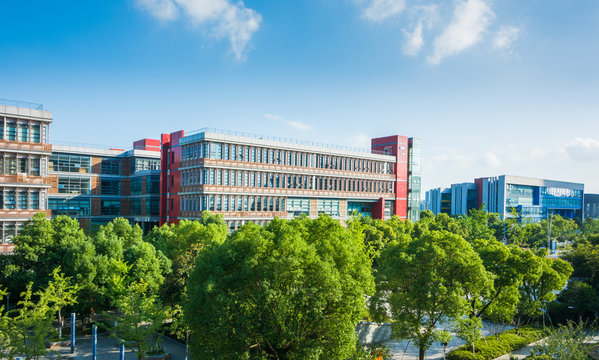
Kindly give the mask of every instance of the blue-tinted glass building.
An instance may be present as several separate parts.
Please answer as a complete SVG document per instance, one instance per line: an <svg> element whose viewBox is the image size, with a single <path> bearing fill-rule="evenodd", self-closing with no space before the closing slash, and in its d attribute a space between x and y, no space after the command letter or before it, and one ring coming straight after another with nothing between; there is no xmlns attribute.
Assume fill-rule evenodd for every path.
<svg viewBox="0 0 599 360"><path fill-rule="evenodd" d="M599 218L599 194L584 194L584 218Z"/></svg>
<svg viewBox="0 0 599 360"><path fill-rule="evenodd" d="M584 214L583 202L584 184L543 179L504 175L495 177L481 178L475 180L477 191L477 203L479 207L484 204L489 212L495 212L500 214L504 217L518 216L524 221L540 221L550 215L559 215L565 218L578 218L583 219Z"/></svg>

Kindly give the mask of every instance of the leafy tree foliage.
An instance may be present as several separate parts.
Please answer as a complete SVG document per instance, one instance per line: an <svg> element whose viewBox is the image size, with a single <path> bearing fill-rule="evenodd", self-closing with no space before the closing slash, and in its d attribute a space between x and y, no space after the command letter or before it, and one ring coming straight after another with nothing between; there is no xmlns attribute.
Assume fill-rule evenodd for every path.
<svg viewBox="0 0 599 360"><path fill-rule="evenodd" d="M163 307L159 302L157 296L152 294L147 284L143 280L129 284L126 294L121 296L116 303L116 315L112 316L112 320L116 322L116 327L109 328L112 332L112 336L118 341L122 341L135 349L138 360L146 359L149 354L154 353L162 353L162 349L159 341L160 337L157 332L163 325L170 312L168 307Z"/></svg>
<svg viewBox="0 0 599 360"><path fill-rule="evenodd" d="M199 254L188 284L187 295L188 301L183 310L192 330L191 342L192 356L205 359L348 359L356 349L355 325L365 312L365 294L372 293L373 285L369 259L365 252L362 235L345 227L330 218L324 216L314 220L302 218L289 221L276 219L264 227L247 224L233 234L222 244L213 244Z"/></svg>
<svg viewBox="0 0 599 360"><path fill-rule="evenodd" d="M395 338L412 340L419 348L419 359L424 359L425 352L436 338L436 325L440 322L458 319L469 313L469 304L464 294L479 294L491 283L480 258L469 243L460 236L444 230L433 230L406 243L392 242L384 249L379 259L380 266L377 275L377 290L371 301L371 314L380 322L388 319L387 304L391 312L393 334ZM450 223L441 218L443 226L449 227ZM438 229L438 225L431 221L430 226Z"/></svg>
<svg viewBox="0 0 599 360"><path fill-rule="evenodd" d="M223 243L228 233L228 228L221 215L214 215L208 212L203 212L202 217L195 221L184 220L177 224L165 225L155 228L146 236L146 240L153 245L167 257L172 264L172 271L167 274L160 291L163 301L171 305L182 304L182 295L198 254L205 246Z"/></svg>

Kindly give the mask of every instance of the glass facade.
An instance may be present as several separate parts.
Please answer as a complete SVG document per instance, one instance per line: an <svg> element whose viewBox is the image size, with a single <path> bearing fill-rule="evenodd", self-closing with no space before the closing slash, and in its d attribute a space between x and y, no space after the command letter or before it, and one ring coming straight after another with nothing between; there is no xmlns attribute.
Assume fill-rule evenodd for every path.
<svg viewBox="0 0 599 360"><path fill-rule="evenodd" d="M333 199L318 199L317 202L318 212L319 216L321 214L325 214L330 216L337 217L339 216L339 200Z"/></svg>
<svg viewBox="0 0 599 360"><path fill-rule="evenodd" d="M88 173L90 172L90 156L54 153L50 156L49 169L50 171L63 172Z"/></svg>
<svg viewBox="0 0 599 360"><path fill-rule="evenodd" d="M104 195L119 195L120 193L120 180L116 179L102 179L101 182L101 194Z"/></svg>
<svg viewBox="0 0 599 360"><path fill-rule="evenodd" d="M156 170L160 170L160 160L158 159L138 158L134 157L130 159L130 163L131 173L133 174L139 171Z"/></svg>
<svg viewBox="0 0 599 360"><path fill-rule="evenodd" d="M103 158L101 161L101 172L102 174L113 175L120 175L121 173L121 159L117 158Z"/></svg>
<svg viewBox="0 0 599 360"><path fill-rule="evenodd" d="M130 183L130 195L141 195L143 190L143 177L134 177L136 178L131 178Z"/></svg>
<svg viewBox="0 0 599 360"><path fill-rule="evenodd" d="M59 176L58 181L58 193L65 194L90 194L90 178L72 177L67 177Z"/></svg>
<svg viewBox="0 0 599 360"><path fill-rule="evenodd" d="M368 216L372 217L372 203L364 202L348 202L347 205L347 215L350 216L355 215L364 216Z"/></svg>
<svg viewBox="0 0 599 360"><path fill-rule="evenodd" d="M289 216L299 216L303 214L308 216L310 212L310 199L306 198L287 198L287 211Z"/></svg>
<svg viewBox="0 0 599 360"><path fill-rule="evenodd" d="M120 200L102 200L101 203L101 215L116 215L116 216L120 215Z"/></svg>
<svg viewBox="0 0 599 360"><path fill-rule="evenodd" d="M420 216L421 190L421 140L416 138L410 138L409 143L408 186L408 219L412 221L418 221Z"/></svg>
<svg viewBox="0 0 599 360"><path fill-rule="evenodd" d="M52 212L52 216L63 215L74 217L85 216L90 216L90 198L48 198L48 207Z"/></svg>

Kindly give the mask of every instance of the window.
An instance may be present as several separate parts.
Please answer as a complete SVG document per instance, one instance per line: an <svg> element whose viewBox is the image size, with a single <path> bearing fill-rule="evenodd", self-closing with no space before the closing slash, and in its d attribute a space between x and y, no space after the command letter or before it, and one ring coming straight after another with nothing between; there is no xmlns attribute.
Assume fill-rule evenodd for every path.
<svg viewBox="0 0 599 360"><path fill-rule="evenodd" d="M30 175L35 176L40 176L40 158L32 158L30 162Z"/></svg>
<svg viewBox="0 0 599 360"><path fill-rule="evenodd" d="M142 194L143 186L143 177L134 177L136 178L131 178L130 185L130 195L140 195Z"/></svg>
<svg viewBox="0 0 599 360"><path fill-rule="evenodd" d="M159 214L159 198L147 198L145 199L146 203L146 208L145 212L146 212L145 216L158 216Z"/></svg>
<svg viewBox="0 0 599 360"><path fill-rule="evenodd" d="M35 143L39 143L41 142L40 131L40 125L38 124L33 124L31 128L32 132L32 137L31 141Z"/></svg>
<svg viewBox="0 0 599 360"><path fill-rule="evenodd" d="M103 158L101 162L101 173L103 174L114 175L120 175L121 171L120 167L121 163L121 160L117 158Z"/></svg>
<svg viewBox="0 0 599 360"><path fill-rule="evenodd" d="M158 159L136 158L131 158L130 163L131 161L131 173L133 174L139 171L156 170L160 170L160 160Z"/></svg>
<svg viewBox="0 0 599 360"><path fill-rule="evenodd" d="M66 154L53 153L50 157L50 162L49 167L50 171L65 172L90 173L90 156L84 156Z"/></svg>
<svg viewBox="0 0 599 360"><path fill-rule="evenodd" d="M120 215L120 201L118 200L102 200L101 203L101 215Z"/></svg>
<svg viewBox="0 0 599 360"><path fill-rule="evenodd" d="M146 176L146 194L159 194L160 192L160 177L157 175L153 175L151 176Z"/></svg>
<svg viewBox="0 0 599 360"><path fill-rule="evenodd" d="M290 216L298 216L304 214L309 216L310 208L310 199L304 198L289 198L287 201L287 211Z"/></svg>
<svg viewBox="0 0 599 360"><path fill-rule="evenodd" d="M26 157L19 157L18 160L18 173L23 174L28 174L28 158Z"/></svg>
<svg viewBox="0 0 599 360"><path fill-rule="evenodd" d="M332 216L339 216L339 200L325 199L319 199L317 202L318 210L318 214L326 214Z"/></svg>
<svg viewBox="0 0 599 360"><path fill-rule="evenodd" d="M130 215L135 216L142 215L142 199L131 199L130 202Z"/></svg>
<svg viewBox="0 0 599 360"><path fill-rule="evenodd" d="M26 123L19 123L19 140L23 142L28 142L29 140L29 125Z"/></svg>
<svg viewBox="0 0 599 360"><path fill-rule="evenodd" d="M16 157L11 156L6 158L5 171L5 173L11 175L15 175L17 172L17 161Z"/></svg>
<svg viewBox="0 0 599 360"><path fill-rule="evenodd" d="M7 140L16 141L17 139L17 123L14 121L8 121L6 122L7 128Z"/></svg>
<svg viewBox="0 0 599 360"><path fill-rule="evenodd" d="M40 194L39 191L31 191L29 194L29 209L39 209L40 198Z"/></svg>
<svg viewBox="0 0 599 360"><path fill-rule="evenodd" d="M101 182L101 194L104 195L119 195L120 193L120 180L110 179L102 179Z"/></svg>
<svg viewBox="0 0 599 360"><path fill-rule="evenodd" d="M222 144L218 143L210 143L210 158L215 159L222 159Z"/></svg>
<svg viewBox="0 0 599 360"><path fill-rule="evenodd" d="M5 198L4 207L6 209L15 209L16 207L16 192L13 190L6 190L4 194Z"/></svg>
<svg viewBox="0 0 599 360"><path fill-rule="evenodd" d="M90 178L66 177L60 176L58 179L58 193L75 194L90 194Z"/></svg>
<svg viewBox="0 0 599 360"><path fill-rule="evenodd" d="M18 192L17 201L17 208L20 209L27 209L28 207L28 195L27 191L20 191Z"/></svg>

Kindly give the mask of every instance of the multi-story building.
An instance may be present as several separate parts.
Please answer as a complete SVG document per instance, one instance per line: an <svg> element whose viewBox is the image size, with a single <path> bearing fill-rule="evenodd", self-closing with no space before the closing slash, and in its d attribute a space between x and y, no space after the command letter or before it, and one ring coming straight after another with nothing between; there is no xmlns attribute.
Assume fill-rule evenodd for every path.
<svg viewBox="0 0 599 360"><path fill-rule="evenodd" d="M595 218L595 219L599 218L599 194L591 194L585 193L584 196L584 218Z"/></svg>
<svg viewBox="0 0 599 360"><path fill-rule="evenodd" d="M13 247L11 243L13 237L17 235L24 222L30 218L37 212L46 212L46 199L50 186L48 176L48 161L52 148L48 141L48 131L49 125L52 121L52 113L44 110L41 104L4 100L0 100L0 248L0 252L12 252Z"/></svg>
<svg viewBox="0 0 599 360"><path fill-rule="evenodd" d="M583 204L584 184L543 179L502 175L500 176L475 179L474 183L467 183L452 185L451 190L451 215L467 215L467 211L473 208L479 208L484 205L489 212L499 213L503 217L511 217L514 213L523 221L539 221L546 218L550 215L559 215L566 218L577 218L582 219L584 211ZM435 212L436 207L430 205L429 209ZM430 192L431 197L436 190L435 189Z"/></svg>
<svg viewBox="0 0 599 360"><path fill-rule="evenodd" d="M50 157L49 170L52 185L48 201L52 216L65 215L77 218L85 231L93 231L116 217L123 217L134 223L139 224L145 232L158 223L160 168L160 140L144 139L134 143L132 150L94 147L87 145L54 145L52 156Z"/></svg>
<svg viewBox="0 0 599 360"><path fill-rule="evenodd" d="M395 215L416 220L419 215L420 191L420 140L397 136L373 139L371 150L362 150L212 129L203 129L186 134L182 131L162 135L160 222L176 222L182 219L196 219L206 210L222 214L231 229L235 229L248 221L264 224L276 217L285 218L302 215L314 217L324 213L342 221L357 213L383 218Z"/></svg>
<svg viewBox="0 0 599 360"><path fill-rule="evenodd" d="M451 199L452 195L451 188L442 189L440 188L430 190L425 193L424 210L428 210L432 211L435 215L441 213L451 215Z"/></svg>

